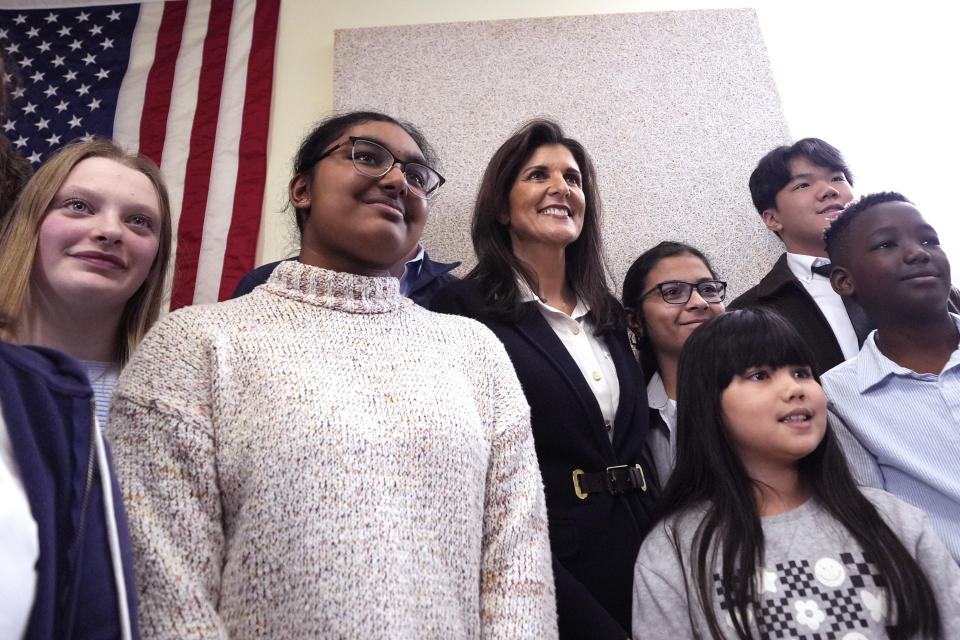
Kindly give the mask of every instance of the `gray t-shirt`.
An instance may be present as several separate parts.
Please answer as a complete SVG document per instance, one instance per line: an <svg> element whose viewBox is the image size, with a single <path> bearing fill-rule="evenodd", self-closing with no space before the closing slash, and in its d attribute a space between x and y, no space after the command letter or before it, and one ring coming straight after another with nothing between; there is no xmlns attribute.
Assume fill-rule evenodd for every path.
<svg viewBox="0 0 960 640"><path fill-rule="evenodd" d="M883 580L851 534L812 499L795 510L761 519L766 542L764 564L757 574L758 593L761 604L753 619L754 633L762 637L856 640L886 638L887 599ZM642 545L635 568L632 633L636 640L711 637L692 578L694 562L690 557L690 543L706 511L703 507L681 513L657 524ZM960 638L960 570L922 511L885 492L864 487L863 494L875 504L882 516L925 572L938 602L944 638ZM726 609L720 583L718 558L712 592L717 621L731 639L737 637Z"/></svg>

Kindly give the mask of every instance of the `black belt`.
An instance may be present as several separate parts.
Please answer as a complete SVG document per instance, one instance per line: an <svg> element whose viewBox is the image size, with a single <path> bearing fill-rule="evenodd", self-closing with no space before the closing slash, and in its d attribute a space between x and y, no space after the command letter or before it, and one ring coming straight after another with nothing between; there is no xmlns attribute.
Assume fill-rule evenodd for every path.
<svg viewBox="0 0 960 640"><path fill-rule="evenodd" d="M623 465L608 467L604 472L586 473L579 469L574 470L572 476L575 493L579 499L586 499L590 493L605 491L613 495L619 495L630 492L647 490L647 484L643 470L640 464L633 465Z"/></svg>

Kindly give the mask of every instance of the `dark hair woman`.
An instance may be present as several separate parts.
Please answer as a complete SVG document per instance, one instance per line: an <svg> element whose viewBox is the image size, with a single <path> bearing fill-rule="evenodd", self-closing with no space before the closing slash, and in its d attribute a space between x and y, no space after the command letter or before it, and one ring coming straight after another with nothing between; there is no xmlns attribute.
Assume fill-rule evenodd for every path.
<svg viewBox="0 0 960 640"><path fill-rule="evenodd" d="M137 350L117 386L110 427L130 515L142 627L152 635L255 637L553 637L557 631L543 497L523 394L500 343L474 323L429 312L402 295L387 270L417 242L433 196L442 183L420 134L390 118L368 112L337 117L319 126L302 145L288 193L303 233L300 261L280 263L265 285L242 297L219 304L184 308L163 319Z"/></svg>
<svg viewBox="0 0 960 640"><path fill-rule="evenodd" d="M630 628L631 565L650 521L648 516L657 483L643 452L648 420L643 380L626 338L621 310L607 287L600 234L600 204L593 165L581 144L565 135L558 124L539 119L524 126L500 147L486 168L473 212L472 237L478 263L465 280L441 290L434 299L433 309L474 317L490 327L507 348L530 404L534 439L546 490L561 638L626 638Z"/></svg>
<svg viewBox="0 0 960 640"><path fill-rule="evenodd" d="M791 325L775 312L759 309L728 312L712 318L690 336L681 353L678 375L678 464L664 491L665 514L644 542L636 563L633 637L654 638L750 638L823 636L913 638L956 638L960 632L960 570L922 511L883 491L857 487L827 420L827 403L814 369L813 354Z"/></svg>

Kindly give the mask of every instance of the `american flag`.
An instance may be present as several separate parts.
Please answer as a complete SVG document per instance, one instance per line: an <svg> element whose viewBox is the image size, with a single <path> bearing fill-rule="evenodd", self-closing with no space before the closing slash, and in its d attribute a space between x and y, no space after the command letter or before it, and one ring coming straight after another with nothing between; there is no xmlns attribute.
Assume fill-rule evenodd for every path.
<svg viewBox="0 0 960 640"><path fill-rule="evenodd" d="M5 60L8 103L2 127L5 136L36 168L61 146L75 139L99 135L112 137L129 151L138 151L160 164L170 190L175 236L170 309L227 298L242 275L253 267L262 208L275 42L280 0L180 0L137 4L35 8L44 2L32 2L29 9L0 10L0 54Z"/></svg>

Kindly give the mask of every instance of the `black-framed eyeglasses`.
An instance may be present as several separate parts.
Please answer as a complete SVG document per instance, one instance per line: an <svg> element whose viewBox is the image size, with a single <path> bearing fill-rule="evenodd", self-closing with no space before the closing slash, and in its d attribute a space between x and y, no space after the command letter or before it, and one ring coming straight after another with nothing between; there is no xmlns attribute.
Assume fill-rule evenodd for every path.
<svg viewBox="0 0 960 640"><path fill-rule="evenodd" d="M380 144L360 137L351 136L348 139L352 146L351 157L355 168L359 173L374 178L379 178L387 174L395 165L399 165L407 185L413 193L426 199L431 199L445 180L437 171L423 164L412 161L405 162L397 159L391 151ZM317 163L347 143L343 142L327 150L317 158Z"/></svg>
<svg viewBox="0 0 960 640"><path fill-rule="evenodd" d="M654 291L658 291L665 302L671 304L685 304L690 300L694 288L704 301L710 304L717 304L724 301L727 283L719 280L707 280L696 283L680 281L668 281L657 284L641 296L641 301Z"/></svg>

